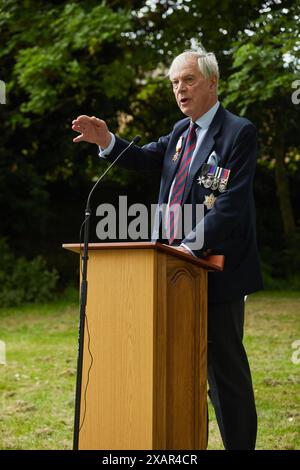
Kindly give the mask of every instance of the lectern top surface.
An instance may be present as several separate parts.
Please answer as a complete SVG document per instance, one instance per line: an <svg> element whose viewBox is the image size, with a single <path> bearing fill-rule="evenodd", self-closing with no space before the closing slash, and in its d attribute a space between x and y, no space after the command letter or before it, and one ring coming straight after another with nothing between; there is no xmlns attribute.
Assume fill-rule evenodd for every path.
<svg viewBox="0 0 300 470"><path fill-rule="evenodd" d="M131 249L150 249L164 252L171 255L202 267L208 270L218 271L222 271L224 266L224 255L213 255L202 258L198 258L180 251L173 247L156 242L117 242L115 243L90 243L88 246L89 250L108 250L115 249L113 250L124 249L122 250ZM83 249L83 244L62 244L63 248L78 253Z"/></svg>

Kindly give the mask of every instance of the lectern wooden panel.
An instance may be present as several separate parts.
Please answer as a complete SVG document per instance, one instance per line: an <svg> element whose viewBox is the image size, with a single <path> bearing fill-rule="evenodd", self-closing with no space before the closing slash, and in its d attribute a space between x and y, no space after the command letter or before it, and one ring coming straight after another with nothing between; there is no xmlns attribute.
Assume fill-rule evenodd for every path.
<svg viewBox="0 0 300 470"><path fill-rule="evenodd" d="M176 250L159 244L145 243L129 244L91 244L89 248L88 291L83 353L82 383L80 392L80 423L78 441L78 449L202 449L206 447L207 426L206 381L206 353L207 269L220 269L219 258L215 257L210 261L202 261L180 253ZM78 252L80 247L74 245L63 246Z"/></svg>

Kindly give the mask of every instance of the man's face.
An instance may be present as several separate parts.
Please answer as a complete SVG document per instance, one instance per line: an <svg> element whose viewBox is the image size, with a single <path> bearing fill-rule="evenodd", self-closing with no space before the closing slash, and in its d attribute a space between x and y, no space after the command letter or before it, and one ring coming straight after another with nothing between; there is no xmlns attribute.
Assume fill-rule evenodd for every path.
<svg viewBox="0 0 300 470"><path fill-rule="evenodd" d="M217 81L215 77L205 79L199 70L199 69L196 57L191 57L186 63L177 66L175 64L171 73L170 77L175 97L180 110L194 121L205 113L216 103L217 99L216 89L217 85Z"/></svg>

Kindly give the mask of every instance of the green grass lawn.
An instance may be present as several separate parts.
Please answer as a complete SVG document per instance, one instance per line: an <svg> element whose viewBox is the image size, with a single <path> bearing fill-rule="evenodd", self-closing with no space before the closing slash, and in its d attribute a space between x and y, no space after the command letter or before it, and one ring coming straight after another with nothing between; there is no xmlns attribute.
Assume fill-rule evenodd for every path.
<svg viewBox="0 0 300 470"><path fill-rule="evenodd" d="M247 351L251 369L257 407L258 419L258 426L257 449L275 450L280 449L300 449L300 364L293 364L291 359L293 354L292 343L300 338L300 294L289 292L262 292L248 297L246 304L245 333L244 343ZM212 407L209 406L210 422L210 430L209 449L221 449L222 446Z"/></svg>
<svg viewBox="0 0 300 470"><path fill-rule="evenodd" d="M0 449L72 449L72 442L77 346L78 318L78 308L75 295L68 295L63 300L44 305L31 305L16 309L0 309L0 340L5 341L7 365L0 365ZM258 411L259 427L257 449L300 449L300 364L294 364L291 359L293 351L292 342L300 339L300 294L284 292L272 293L268 292L256 294L248 298L246 305L245 344L251 366ZM222 447L213 411L210 405L210 420L209 449L221 449Z"/></svg>

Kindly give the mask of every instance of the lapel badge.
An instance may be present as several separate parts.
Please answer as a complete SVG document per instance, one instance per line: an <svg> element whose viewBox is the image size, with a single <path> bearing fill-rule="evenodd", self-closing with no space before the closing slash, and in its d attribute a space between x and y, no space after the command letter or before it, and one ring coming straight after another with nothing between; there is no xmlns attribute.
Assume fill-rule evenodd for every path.
<svg viewBox="0 0 300 470"><path fill-rule="evenodd" d="M207 196L206 194L204 204L206 206L208 210L212 209L214 205L217 198L216 197L212 192L211 194Z"/></svg>
<svg viewBox="0 0 300 470"><path fill-rule="evenodd" d="M176 152L172 158L173 161L176 162L179 156L182 149L183 141L183 136L179 136L181 137L179 138L176 146Z"/></svg>

